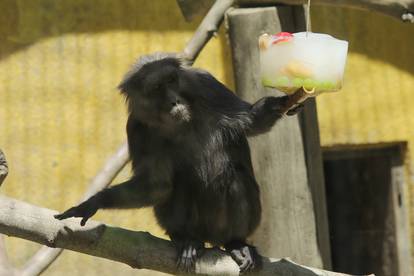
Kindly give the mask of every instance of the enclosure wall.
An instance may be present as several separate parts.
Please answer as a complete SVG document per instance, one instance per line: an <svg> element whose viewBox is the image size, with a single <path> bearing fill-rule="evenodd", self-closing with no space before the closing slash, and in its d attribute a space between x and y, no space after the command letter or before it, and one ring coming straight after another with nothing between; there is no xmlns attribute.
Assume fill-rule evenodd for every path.
<svg viewBox="0 0 414 276"><path fill-rule="evenodd" d="M200 21L185 22L174 0L61 0L0 0L0 146L6 154L10 167L10 174L0 190L4 194L52 209L63 210L79 200L91 179L125 138L126 108L116 87L129 66L139 55L156 51L181 51ZM414 64L413 60L414 28L378 14L346 9L314 7L311 13L314 31L326 32L350 41L350 52L346 72L345 86L342 92L318 97L318 108L322 145L352 144L408 141L407 164L412 160L411 146L414 141ZM126 266L76 253L65 251L44 275L148 275L148 272L137 272ZM195 65L210 71L221 80L232 87L232 75L229 48L222 28L218 37L212 40L201 54ZM95 219L126 228L144 230L163 236L149 209L137 211L100 211ZM7 238L8 254L16 265L22 265L40 246L17 239ZM116 181L127 178L130 170L126 168ZM413 168L407 165L408 179L411 184Z"/></svg>

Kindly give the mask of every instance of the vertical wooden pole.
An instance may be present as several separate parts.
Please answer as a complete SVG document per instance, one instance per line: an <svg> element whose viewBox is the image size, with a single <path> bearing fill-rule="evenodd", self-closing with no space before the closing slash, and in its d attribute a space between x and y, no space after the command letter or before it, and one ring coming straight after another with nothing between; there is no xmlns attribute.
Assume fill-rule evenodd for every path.
<svg viewBox="0 0 414 276"><path fill-rule="evenodd" d="M278 257L289 256L295 261L314 267L330 267L329 237L325 203L325 194L315 104L313 100L305 107L304 115L284 118L269 133L250 139L254 167L257 179L261 187L263 210L262 223L252 238L262 254L269 256ZM245 8L233 9L227 13L227 21L233 57L236 88L238 95L247 100L253 102L266 95L282 95L275 90L262 87L259 75L259 56L257 42L258 37L264 32L273 34L282 31L294 32L304 28L304 20L303 9L299 7L285 6L281 7Z"/></svg>
<svg viewBox="0 0 414 276"><path fill-rule="evenodd" d="M407 199L407 187L404 174L404 153L406 150L406 144L402 145L398 145L393 149L391 157L391 186L392 192L391 197L391 201L394 218L393 224L395 227L396 245L398 260L398 264L399 276L412 275L413 271L412 264L410 236L409 217L407 208L408 204L406 201Z"/></svg>

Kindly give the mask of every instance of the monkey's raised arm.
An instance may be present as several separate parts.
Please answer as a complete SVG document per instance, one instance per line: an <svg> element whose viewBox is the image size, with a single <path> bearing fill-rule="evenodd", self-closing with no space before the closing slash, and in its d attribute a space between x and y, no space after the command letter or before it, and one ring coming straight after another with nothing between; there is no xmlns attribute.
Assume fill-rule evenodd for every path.
<svg viewBox="0 0 414 276"><path fill-rule="evenodd" d="M203 97L208 102L208 106L217 113L223 115L221 123L224 127L233 128L244 131L248 136L252 136L264 133L270 130L279 119L283 116L283 112L288 96L274 97L266 97L262 98L252 105L243 100L236 95L223 84L206 71L196 71L200 86L202 87L199 91L205 91ZM302 106L297 106L299 107L289 111L286 115L294 115L300 110Z"/></svg>

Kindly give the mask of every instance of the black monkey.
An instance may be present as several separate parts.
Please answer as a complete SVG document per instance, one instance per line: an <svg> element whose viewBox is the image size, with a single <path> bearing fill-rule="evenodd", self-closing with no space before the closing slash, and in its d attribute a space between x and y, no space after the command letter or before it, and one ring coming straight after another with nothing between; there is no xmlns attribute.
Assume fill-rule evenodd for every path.
<svg viewBox="0 0 414 276"><path fill-rule="evenodd" d="M261 216L261 209L259 189L254 176L247 137L268 131L282 115L280 111L287 97L265 97L252 105L240 99L208 72L184 66L182 62L172 54L158 53L153 55L141 57L125 77L119 86L122 94L126 97L129 113L127 132L133 175L130 180L103 190L79 205L55 216L58 219L81 217L81 226L101 208L137 208L154 205L155 215L159 223L177 246L179 256L177 263L179 268L188 271L193 269L198 254L204 247L205 242L224 247L239 265L242 273L260 265L260 259L255 248L246 243L246 239L258 226Z"/></svg>

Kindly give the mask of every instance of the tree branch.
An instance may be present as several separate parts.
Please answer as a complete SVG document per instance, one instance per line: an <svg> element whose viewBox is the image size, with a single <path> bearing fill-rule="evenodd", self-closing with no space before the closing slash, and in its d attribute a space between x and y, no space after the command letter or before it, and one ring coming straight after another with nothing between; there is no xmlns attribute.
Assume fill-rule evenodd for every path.
<svg viewBox="0 0 414 276"><path fill-rule="evenodd" d="M0 275L12 275L15 273L15 269L11 263L10 263L5 246L4 237L3 235L0 235ZM0 187L3 182L7 176L8 172L8 168L7 161L4 154L2 150L0 148Z"/></svg>
<svg viewBox="0 0 414 276"><path fill-rule="evenodd" d="M0 232L9 235L29 240L52 247L59 247L128 264L134 268L144 268L174 274L178 273L176 269L176 250L171 242L153 236L146 232L138 232L110 226L94 221L88 221L85 227L79 226L79 219L70 219L62 221L54 219L55 211L35 206L0 195ZM218 249L208 249L196 263L196 274L205 275L238 275L238 265L224 252ZM299 265L287 259L275 259L263 258L263 269L255 275L324 276L344 276L345 274L331 272Z"/></svg>
<svg viewBox="0 0 414 276"><path fill-rule="evenodd" d="M396 18L405 22L414 23L414 0L351 0L347 1L337 0L312 0L310 5L329 5L346 7L363 9L370 11L375 11ZM252 6L262 4L270 4L274 5L280 3L291 5L299 5L306 4L308 0L239 0L235 3L242 6L246 5L251 7Z"/></svg>
<svg viewBox="0 0 414 276"><path fill-rule="evenodd" d="M183 51L183 57L190 65L192 64L211 37L217 32L218 28L224 17L225 12L232 6L234 0L216 0L216 1L202 21L192 38L187 44L187 45Z"/></svg>
<svg viewBox="0 0 414 276"><path fill-rule="evenodd" d="M88 189L84 195L82 201L87 199L94 194L108 186L122 169L129 160L128 147L127 143L125 142L120 147L115 154L108 159L99 173L93 178L88 187ZM49 267L50 264L62 253L63 249L59 248L52 248L44 246L37 251L35 255L28 260L20 272L20 276L27 276L38 275Z"/></svg>
<svg viewBox="0 0 414 276"><path fill-rule="evenodd" d="M8 167L6 159L4 154L2 150L0 148L0 187L6 177L8 173Z"/></svg>

